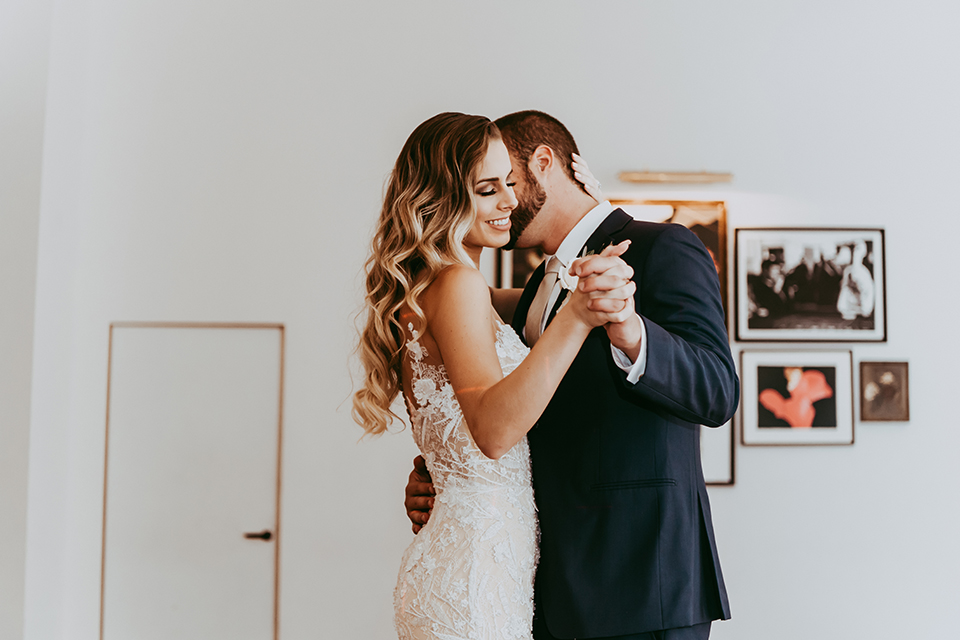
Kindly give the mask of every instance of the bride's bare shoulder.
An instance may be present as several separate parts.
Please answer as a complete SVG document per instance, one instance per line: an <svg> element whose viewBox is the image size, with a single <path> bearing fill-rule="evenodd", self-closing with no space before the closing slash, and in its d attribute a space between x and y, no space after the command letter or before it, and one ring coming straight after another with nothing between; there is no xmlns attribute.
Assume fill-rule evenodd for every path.
<svg viewBox="0 0 960 640"><path fill-rule="evenodd" d="M482 274L477 269L462 265L451 265L442 270L424 292L422 297L424 310L428 316L442 315L446 317L465 315L488 314L492 308L489 288Z"/></svg>
<svg viewBox="0 0 960 640"><path fill-rule="evenodd" d="M424 298L442 304L449 299L456 299L462 302L475 298L490 304L489 288L483 276L478 269L456 264L445 267L430 284L424 292Z"/></svg>

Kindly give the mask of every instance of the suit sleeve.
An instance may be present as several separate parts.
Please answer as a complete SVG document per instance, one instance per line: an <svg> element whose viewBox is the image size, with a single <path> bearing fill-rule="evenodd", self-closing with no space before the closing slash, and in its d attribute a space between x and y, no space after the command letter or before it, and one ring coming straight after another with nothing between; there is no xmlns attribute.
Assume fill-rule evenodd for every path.
<svg viewBox="0 0 960 640"><path fill-rule="evenodd" d="M679 225L668 225L654 241L643 265L635 299L637 309L645 323L647 338L647 362L644 375L632 385L621 370L620 381L627 394L644 403L651 403L683 420L710 426L721 426L733 416L739 401L739 383L729 346L716 270L712 259L698 238L686 228Z"/></svg>

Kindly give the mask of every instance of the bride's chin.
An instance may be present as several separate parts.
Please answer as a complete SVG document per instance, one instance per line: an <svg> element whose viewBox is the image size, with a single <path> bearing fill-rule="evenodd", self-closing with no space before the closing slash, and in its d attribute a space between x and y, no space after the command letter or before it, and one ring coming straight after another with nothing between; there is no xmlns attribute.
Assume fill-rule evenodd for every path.
<svg viewBox="0 0 960 640"><path fill-rule="evenodd" d="M497 249L501 248L505 246L509 243L510 237L509 239L509 234L505 235L508 236L501 241L497 240L484 245L486 248Z"/></svg>

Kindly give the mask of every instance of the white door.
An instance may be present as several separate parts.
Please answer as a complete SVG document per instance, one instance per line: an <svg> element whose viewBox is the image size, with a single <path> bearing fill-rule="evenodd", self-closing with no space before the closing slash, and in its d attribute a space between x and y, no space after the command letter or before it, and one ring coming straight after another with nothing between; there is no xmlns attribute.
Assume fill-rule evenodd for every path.
<svg viewBox="0 0 960 640"><path fill-rule="evenodd" d="M107 640L268 640L276 637L277 538L282 392L283 327L279 325L159 325L118 323L111 327L106 456L101 638Z"/></svg>

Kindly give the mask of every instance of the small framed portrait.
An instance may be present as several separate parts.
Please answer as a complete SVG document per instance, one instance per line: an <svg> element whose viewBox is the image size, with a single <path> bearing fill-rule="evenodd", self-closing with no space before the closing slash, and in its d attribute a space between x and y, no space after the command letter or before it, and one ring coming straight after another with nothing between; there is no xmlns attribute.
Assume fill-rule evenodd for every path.
<svg viewBox="0 0 960 640"><path fill-rule="evenodd" d="M852 388L852 351L750 351L741 352L742 403L741 408L741 438L744 445L849 445L854 443Z"/></svg>
<svg viewBox="0 0 960 640"><path fill-rule="evenodd" d="M909 421L909 405L908 362L869 362L861 361L860 366L860 418L861 422L874 421Z"/></svg>
<svg viewBox="0 0 960 640"><path fill-rule="evenodd" d="M735 484L735 452L734 421L732 420L717 428L701 427L701 458L703 475L707 485L716 486L730 486Z"/></svg>
<svg viewBox="0 0 960 640"><path fill-rule="evenodd" d="M800 228L742 228L735 231L735 278L736 336L739 341L882 342L886 340L884 233L882 229Z"/></svg>

